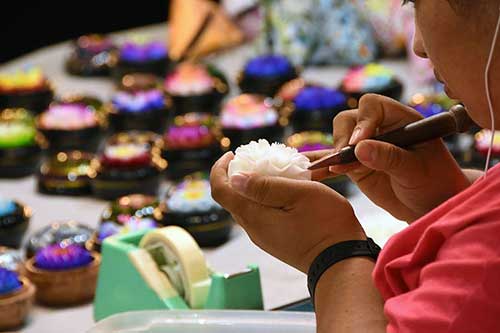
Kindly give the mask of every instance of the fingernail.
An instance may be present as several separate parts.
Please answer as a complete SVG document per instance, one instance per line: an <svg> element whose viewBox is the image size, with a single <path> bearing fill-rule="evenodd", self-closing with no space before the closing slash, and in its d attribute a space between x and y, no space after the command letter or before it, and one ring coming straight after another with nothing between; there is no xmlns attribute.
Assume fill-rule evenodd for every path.
<svg viewBox="0 0 500 333"><path fill-rule="evenodd" d="M368 143L365 143L358 146L357 145L356 154L357 158L362 162L371 162L375 160L376 158L376 150L373 146Z"/></svg>
<svg viewBox="0 0 500 333"><path fill-rule="evenodd" d="M352 145L356 143L358 138L361 131L361 128L357 127L359 128L355 128L351 137L349 141L349 145Z"/></svg>
<svg viewBox="0 0 500 333"><path fill-rule="evenodd" d="M248 184L249 176L244 174L239 173L234 175L230 178L230 183L233 189L238 192L245 192Z"/></svg>

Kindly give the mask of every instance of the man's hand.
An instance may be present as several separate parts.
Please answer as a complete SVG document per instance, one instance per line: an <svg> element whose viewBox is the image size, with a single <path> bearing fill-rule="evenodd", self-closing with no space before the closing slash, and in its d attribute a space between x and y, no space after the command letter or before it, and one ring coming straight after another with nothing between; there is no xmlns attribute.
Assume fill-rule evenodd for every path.
<svg viewBox="0 0 500 333"><path fill-rule="evenodd" d="M408 149L403 149L391 144L372 140L368 138L402 127L409 123L422 119L421 115L413 109L384 96L369 94L360 99L359 109L342 112L334 120L333 130L335 150L338 150L350 144L357 144L355 153L360 163L338 166L316 171L313 175L317 180L337 174L347 174L374 203L383 208L400 220L411 222L420 217L451 197L468 187L471 183L440 139L414 146ZM325 152L307 154L313 160L324 156Z"/></svg>
<svg viewBox="0 0 500 333"><path fill-rule="evenodd" d="M211 178L212 194L216 201L229 211L235 219L247 232L254 243L270 254L304 272L308 270L310 265L317 255L329 246L345 240L366 239L364 232L357 219L349 202L343 197L323 184L312 181L299 181L276 177L238 174L229 179L227 175L228 164L235 156L231 153L227 153L212 167Z"/></svg>

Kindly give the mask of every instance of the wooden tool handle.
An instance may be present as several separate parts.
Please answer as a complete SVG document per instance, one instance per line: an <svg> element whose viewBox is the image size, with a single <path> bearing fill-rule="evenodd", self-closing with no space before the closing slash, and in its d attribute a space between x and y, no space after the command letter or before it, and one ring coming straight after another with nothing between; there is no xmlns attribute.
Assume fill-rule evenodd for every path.
<svg viewBox="0 0 500 333"><path fill-rule="evenodd" d="M456 105L448 112L444 112L434 116L411 123L399 129L375 137L372 139L393 144L403 148L416 144L451 135L459 132L463 132L468 130L472 124L472 120L468 116L464 107L460 105Z"/></svg>
<svg viewBox="0 0 500 333"><path fill-rule="evenodd" d="M441 113L437 115L411 123L403 127L387 133L371 138L374 140L381 141L393 144L399 147L404 148L417 144L461 132L467 131L473 124L473 122L462 105L456 105L447 112ZM355 145L350 145L331 155L325 157L313 163L309 168L311 170L327 167L331 165L346 164L357 161L355 154Z"/></svg>

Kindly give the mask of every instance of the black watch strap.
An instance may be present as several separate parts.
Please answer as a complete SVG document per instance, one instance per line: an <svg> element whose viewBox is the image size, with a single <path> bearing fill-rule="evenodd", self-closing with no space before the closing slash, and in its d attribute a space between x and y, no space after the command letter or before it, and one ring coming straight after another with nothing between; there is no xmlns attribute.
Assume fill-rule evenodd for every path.
<svg viewBox="0 0 500 333"><path fill-rule="evenodd" d="M313 262L308 272L308 288L311 298L312 303L314 304L314 295L316 286L323 273L335 264L345 259L353 257L370 257L376 261L381 250L381 249L371 238L367 238L367 240L355 240L340 242L324 250Z"/></svg>

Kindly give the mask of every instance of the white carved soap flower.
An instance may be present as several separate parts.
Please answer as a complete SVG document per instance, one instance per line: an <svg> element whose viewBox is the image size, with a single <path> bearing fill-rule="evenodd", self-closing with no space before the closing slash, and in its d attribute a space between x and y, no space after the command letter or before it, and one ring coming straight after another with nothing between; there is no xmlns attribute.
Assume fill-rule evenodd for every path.
<svg viewBox="0 0 500 333"><path fill-rule="evenodd" d="M283 144L274 143L270 144L266 139L261 139L257 142L253 141L236 149L234 159L230 162L228 170L228 176L231 177L236 174L240 173L249 174L255 174L267 176L274 176L288 178L298 180L311 180L311 173L308 169L311 163L307 157L300 153L294 148L288 147Z"/></svg>

